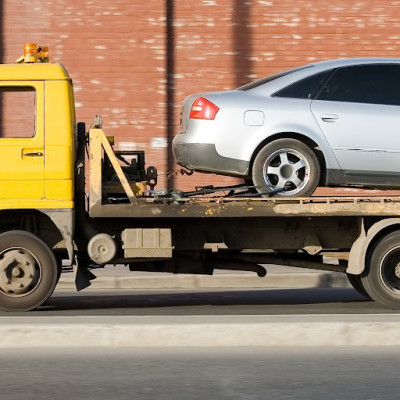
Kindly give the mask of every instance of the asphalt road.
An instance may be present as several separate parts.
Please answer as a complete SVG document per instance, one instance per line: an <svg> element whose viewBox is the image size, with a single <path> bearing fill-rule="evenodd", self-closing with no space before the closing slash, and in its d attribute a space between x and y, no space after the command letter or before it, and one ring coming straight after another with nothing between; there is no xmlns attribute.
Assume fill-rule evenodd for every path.
<svg viewBox="0 0 400 400"><path fill-rule="evenodd" d="M344 399L361 400L395 400L399 398L397 382L400 348L353 348L342 347L329 350L318 348L232 349L205 349L139 350L135 349L111 350L103 349L81 350L69 350L65 352L52 352L44 350L34 353L23 351L5 351L0 354L0 400L75 400L79 399L114 400L151 400L155 399L172 400L228 399L249 400L283 399L310 400L340 400Z"/></svg>
<svg viewBox="0 0 400 400"><path fill-rule="evenodd" d="M153 290L141 291L123 290L83 291L79 293L66 291L57 291L46 304L37 310L29 313L29 316L38 315L46 316L53 315L61 316L68 315L95 315L112 316L116 315L157 316L208 315L261 315L312 314L383 314L398 313L398 310L391 310L367 300L352 289L334 288L315 288L309 289L259 290L195 290L191 291L175 290ZM10 316L14 314L0 312L0 316Z"/></svg>

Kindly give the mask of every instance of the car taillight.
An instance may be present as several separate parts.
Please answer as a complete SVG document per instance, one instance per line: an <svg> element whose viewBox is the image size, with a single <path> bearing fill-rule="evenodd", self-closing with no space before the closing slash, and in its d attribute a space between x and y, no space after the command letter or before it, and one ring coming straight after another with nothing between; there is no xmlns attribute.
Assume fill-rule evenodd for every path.
<svg viewBox="0 0 400 400"><path fill-rule="evenodd" d="M219 107L203 97L199 97L193 103L191 108L189 118L194 119L199 119L214 120L219 110Z"/></svg>

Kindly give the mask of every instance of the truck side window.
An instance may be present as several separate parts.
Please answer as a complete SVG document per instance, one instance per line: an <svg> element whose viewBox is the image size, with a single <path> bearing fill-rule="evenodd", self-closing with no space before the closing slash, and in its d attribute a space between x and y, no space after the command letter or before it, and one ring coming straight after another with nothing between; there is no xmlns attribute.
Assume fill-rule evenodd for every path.
<svg viewBox="0 0 400 400"><path fill-rule="evenodd" d="M33 87L0 87L0 138L31 138L35 136L36 126L36 93Z"/></svg>

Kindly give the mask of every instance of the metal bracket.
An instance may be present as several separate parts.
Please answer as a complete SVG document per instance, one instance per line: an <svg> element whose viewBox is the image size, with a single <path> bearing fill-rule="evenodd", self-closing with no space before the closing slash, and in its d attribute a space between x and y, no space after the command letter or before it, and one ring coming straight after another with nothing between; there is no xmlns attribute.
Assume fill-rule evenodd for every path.
<svg viewBox="0 0 400 400"><path fill-rule="evenodd" d="M89 157L90 161L89 176L90 185L89 194L89 207L90 209L97 205L102 205L102 148L107 155L112 165L131 204L136 204L137 200L129 183L123 172L121 167L115 154L103 130L99 128L94 128L89 130Z"/></svg>

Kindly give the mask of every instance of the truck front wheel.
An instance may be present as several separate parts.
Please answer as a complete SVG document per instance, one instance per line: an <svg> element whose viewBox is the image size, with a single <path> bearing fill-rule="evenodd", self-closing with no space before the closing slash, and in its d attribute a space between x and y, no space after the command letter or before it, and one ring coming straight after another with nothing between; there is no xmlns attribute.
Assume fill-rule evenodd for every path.
<svg viewBox="0 0 400 400"><path fill-rule="evenodd" d="M50 248L40 239L28 232L15 230L0 234L0 309L7 311L28 311L37 308L47 300L53 292L57 283L58 275L58 266L55 258Z"/></svg>
<svg viewBox="0 0 400 400"><path fill-rule="evenodd" d="M365 289L372 299L381 304L393 309L400 309L400 232L392 232L380 240L373 250L368 264L366 272L362 278L362 283Z"/></svg>

